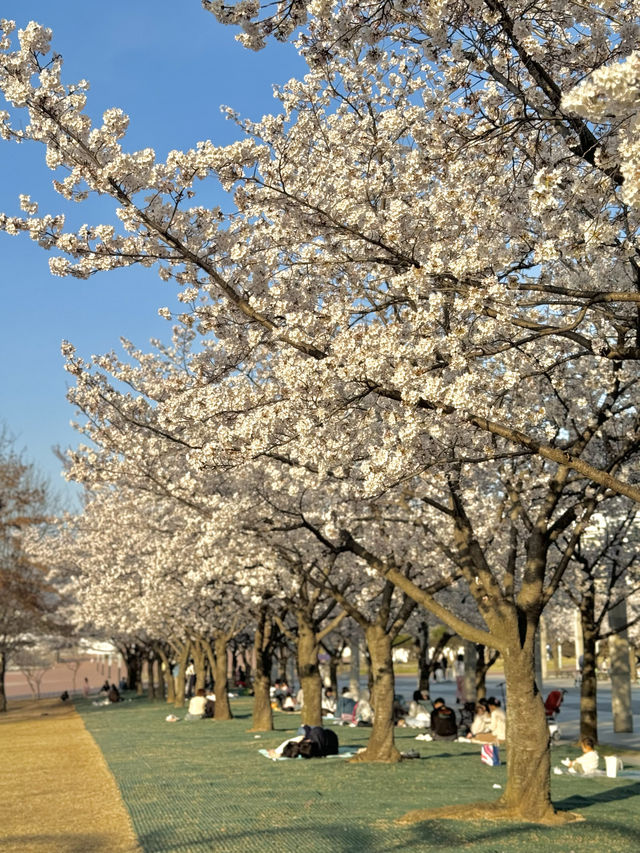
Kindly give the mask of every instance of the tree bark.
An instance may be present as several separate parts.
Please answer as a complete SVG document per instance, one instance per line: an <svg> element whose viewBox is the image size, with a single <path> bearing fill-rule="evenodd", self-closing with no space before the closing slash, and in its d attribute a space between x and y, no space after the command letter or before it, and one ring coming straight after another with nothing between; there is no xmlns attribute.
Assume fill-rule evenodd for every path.
<svg viewBox="0 0 640 853"><path fill-rule="evenodd" d="M422 621L419 625L418 635L416 640L418 663L418 689L422 692L426 693L426 697L428 700L430 695L429 690L431 672L429 664L429 626L426 621Z"/></svg>
<svg viewBox="0 0 640 853"><path fill-rule="evenodd" d="M278 680L288 682L288 676L287 672L289 657L289 650L285 639L280 643L277 664Z"/></svg>
<svg viewBox="0 0 640 853"><path fill-rule="evenodd" d="M392 639L382 626L375 624L365 628L365 637L370 656L373 679L373 688L372 702L374 713L373 728L365 751L357 755L352 761L357 762L397 762L402 759L394 743L394 726L393 713L394 691L394 678L392 654Z"/></svg>
<svg viewBox="0 0 640 853"><path fill-rule="evenodd" d="M152 653L149 653L146 658L148 682L147 689L147 695L149 700L154 700L157 698L156 693L156 689L154 677L154 657Z"/></svg>
<svg viewBox="0 0 640 853"><path fill-rule="evenodd" d="M7 657L5 651L0 651L0 712L7 712L7 702L5 685L5 681Z"/></svg>
<svg viewBox="0 0 640 853"><path fill-rule="evenodd" d="M175 684L170 661L166 652L162 647L157 647L157 654L162 665L160 667L160 674L164 681L166 699L167 703L171 704L175 702Z"/></svg>
<svg viewBox="0 0 640 853"><path fill-rule="evenodd" d="M130 647L126 646L120 649L125 665L127 672L127 685L129 690L135 690L139 695L142 691L141 684L141 653L137 646Z"/></svg>
<svg viewBox="0 0 640 853"><path fill-rule="evenodd" d="M360 636L350 639L350 675L349 688L352 695L360 695ZM332 685L336 698L338 695L337 672L336 674L336 683Z"/></svg>
<svg viewBox="0 0 640 853"><path fill-rule="evenodd" d="M320 675L318 662L319 644L316 637L315 628L302 610L297 613L298 628L297 651L297 660L298 674L303 692L304 703L302 710L302 723L312 726L322 726L322 683Z"/></svg>
<svg viewBox="0 0 640 853"><path fill-rule="evenodd" d="M206 657L202 640L198 640L192 644L191 653L193 659L196 679L194 689L194 695L197 694L197 691L205 688L206 672Z"/></svg>
<svg viewBox="0 0 640 853"><path fill-rule="evenodd" d="M533 637L532 631L531 641L520 647L518 640L505 650L504 659L507 699L507 726L506 743L508 755L506 788L498 803L499 807L514 817L526 820L539 821L552 820L555 813L550 798L550 765L549 732L542 697L537 688L535 680L535 661Z"/></svg>
<svg viewBox="0 0 640 853"><path fill-rule="evenodd" d="M227 675L227 650L229 638L225 633L219 632L214 635L214 651L215 669L214 673L215 689L215 711L214 718L218 721L223 721L232 719L233 717L230 706L228 694Z"/></svg>
<svg viewBox="0 0 640 853"><path fill-rule="evenodd" d="M471 702L475 703L477 699L476 686L477 660L476 644L464 640L464 691L464 702Z"/></svg>
<svg viewBox="0 0 640 853"><path fill-rule="evenodd" d="M273 731L273 716L270 698L270 675L272 664L272 658L270 638L271 630L271 623L266 613L260 613L255 633L255 668L253 678L254 701L251 731Z"/></svg>
<svg viewBox="0 0 640 853"><path fill-rule="evenodd" d="M610 669L613 723L613 732L633 732L633 721L631 695L631 682L629 660L629 649L627 637L627 602L624 598L608 611L608 619L611 630L615 632L609 637Z"/></svg>
<svg viewBox="0 0 640 853"><path fill-rule="evenodd" d="M580 715L580 737L591 737L597 744L598 738L596 657L596 642L597 632L595 624L595 591L592 585L583 595L580 606L580 617L582 637L583 661L581 676Z"/></svg>

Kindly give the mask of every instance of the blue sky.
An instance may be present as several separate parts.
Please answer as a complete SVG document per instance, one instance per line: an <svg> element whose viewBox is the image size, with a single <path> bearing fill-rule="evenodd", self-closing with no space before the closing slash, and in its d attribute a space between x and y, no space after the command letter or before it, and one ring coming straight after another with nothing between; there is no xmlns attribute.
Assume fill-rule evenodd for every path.
<svg viewBox="0 0 640 853"><path fill-rule="evenodd" d="M258 54L245 50L235 40L235 29L221 26L193 0L177 3L166 0L113 0L104 4L66 0L3 0L1 15L23 26L31 19L53 29L53 49L64 57L64 81L90 80L88 111L96 121L106 108L119 106L132 118L124 145L129 150L152 146L160 158L173 148L186 148L205 138L222 145L238 137L238 129L220 114L220 104L230 105L243 115L255 118L278 108L272 96L272 85L304 73L305 68L292 46L274 43ZM51 448L73 446L79 437L68 424L75 414L65 397L70 377L64 372L59 343L68 338L84 357L119 347L120 335L130 339L143 349L151 337L168 338L169 324L157 316L158 307L172 303L173 286L161 282L154 270L134 269L98 275L86 282L50 277L47 253L27 239L0 234L0 419L17 439L17 445L62 495L69 493ZM44 148L32 144L19 146L0 141L0 210L18 214L18 195L24 192L40 203L40 214L62 210L79 223L110 220L108 209L103 216L98 206L73 205L71 211L51 189L52 174L44 164Z"/></svg>

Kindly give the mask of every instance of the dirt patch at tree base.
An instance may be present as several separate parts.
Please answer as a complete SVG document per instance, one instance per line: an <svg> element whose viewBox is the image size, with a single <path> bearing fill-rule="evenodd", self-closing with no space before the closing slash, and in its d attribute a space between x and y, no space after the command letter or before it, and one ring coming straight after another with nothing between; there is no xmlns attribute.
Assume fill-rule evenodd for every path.
<svg viewBox="0 0 640 853"><path fill-rule="evenodd" d="M539 819L526 818L512 809L506 807L499 802L494 803L478 802L464 805L446 806L429 809L412 810L396 820L397 824L407 825L432 820L487 821L501 821L520 822L551 826L560 826L570 823L582 822L586 819L578 813L563 811L550 811Z"/></svg>

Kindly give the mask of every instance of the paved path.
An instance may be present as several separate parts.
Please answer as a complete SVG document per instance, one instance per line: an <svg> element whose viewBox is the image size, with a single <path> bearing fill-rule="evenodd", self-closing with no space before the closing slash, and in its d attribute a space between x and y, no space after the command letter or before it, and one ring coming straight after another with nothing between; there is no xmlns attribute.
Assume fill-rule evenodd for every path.
<svg viewBox="0 0 640 853"><path fill-rule="evenodd" d="M107 678L111 682L119 682L120 672L115 664L110 667L101 661L88 659L83 661L75 675L75 692L74 688L74 672L67 664L59 663L50 668L42 678L40 686L40 697L58 697L65 689L71 694L81 695L84 678L88 678L90 686L92 692L97 692ZM9 699L32 698L32 693L29 684L24 674L18 670L9 670L6 675L5 682L6 693Z"/></svg>

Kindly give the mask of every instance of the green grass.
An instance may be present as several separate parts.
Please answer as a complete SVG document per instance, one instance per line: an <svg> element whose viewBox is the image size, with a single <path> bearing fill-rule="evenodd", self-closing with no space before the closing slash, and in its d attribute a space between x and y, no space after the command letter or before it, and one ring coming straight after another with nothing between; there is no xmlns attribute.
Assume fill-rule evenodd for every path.
<svg viewBox="0 0 640 853"><path fill-rule="evenodd" d="M506 767L490 768L481 763L478 746L416 742L412 730L396 730L400 750L418 748L422 758L395 765L354 765L339 759L272 762L258 755L258 748L275 746L299 726L299 715L276 715L277 731L256 738L249 732L251 704L248 698L233 701L234 720L224 723L209 721L166 723L164 717L173 710L168 705L136 699L118 706L96 708L86 701L76 703L87 727L102 750L120 788L142 846L147 853L199 853L212 850L228 853L249 853L274 850L280 853L371 853L387 851L429 851L489 853L508 851L540 851L542 844L561 852L621 853L640 849L640 780L552 778L554 801L559 808L582 812L587 822L556 829L513 823L433 821L407 827L395 825L394 820L410 809L494 799L501 793L492 785L505 783ZM337 728L341 745L361 746L367 741L367 729ZM577 753L564 747L554 755L554 764L565 754Z"/></svg>

